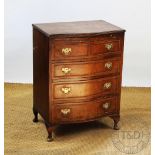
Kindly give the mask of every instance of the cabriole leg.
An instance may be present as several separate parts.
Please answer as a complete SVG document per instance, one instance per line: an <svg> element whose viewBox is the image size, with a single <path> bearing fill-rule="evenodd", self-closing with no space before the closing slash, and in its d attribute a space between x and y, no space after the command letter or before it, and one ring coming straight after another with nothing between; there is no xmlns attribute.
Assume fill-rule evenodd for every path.
<svg viewBox="0 0 155 155"><path fill-rule="evenodd" d="M33 106L33 111L34 117L33 122L38 122L38 112Z"/></svg>
<svg viewBox="0 0 155 155"><path fill-rule="evenodd" d="M46 128L48 133L47 141L50 142L54 140L54 133L53 130L54 132L54 127L50 126L49 124L45 123Z"/></svg>
<svg viewBox="0 0 155 155"><path fill-rule="evenodd" d="M120 121L120 116L111 116L112 120L113 118L114 123L114 127L112 127L116 130L119 130L118 122Z"/></svg>

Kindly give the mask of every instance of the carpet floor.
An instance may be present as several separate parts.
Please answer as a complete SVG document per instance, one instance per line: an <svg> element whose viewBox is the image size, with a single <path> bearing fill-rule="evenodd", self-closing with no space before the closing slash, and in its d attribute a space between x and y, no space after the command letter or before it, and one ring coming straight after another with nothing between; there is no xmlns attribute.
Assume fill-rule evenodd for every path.
<svg viewBox="0 0 155 155"><path fill-rule="evenodd" d="M150 110L150 106L151 98L150 100L151 88L122 88L121 105L121 113L120 130L112 130L113 122L110 118L106 117L101 119L97 121L81 124L60 125L56 129L55 136L55 140L52 142L46 142L47 133L46 129L44 125L43 119L39 116L39 122L35 124L32 121L33 117L32 108L32 85L28 84L7 84L6 82L5 87L5 122L4 126L5 136L5 155L124 155L125 153L129 154L144 155L150 155Z"/></svg>

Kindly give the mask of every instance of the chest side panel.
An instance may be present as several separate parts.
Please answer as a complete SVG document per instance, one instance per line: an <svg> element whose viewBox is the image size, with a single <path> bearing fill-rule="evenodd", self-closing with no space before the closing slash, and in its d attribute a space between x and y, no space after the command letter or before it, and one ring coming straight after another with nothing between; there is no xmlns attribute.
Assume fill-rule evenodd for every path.
<svg viewBox="0 0 155 155"><path fill-rule="evenodd" d="M34 106L37 110L42 116L45 120L48 120L49 118L49 48L48 37L47 37L36 29L34 27L33 32L33 102Z"/></svg>

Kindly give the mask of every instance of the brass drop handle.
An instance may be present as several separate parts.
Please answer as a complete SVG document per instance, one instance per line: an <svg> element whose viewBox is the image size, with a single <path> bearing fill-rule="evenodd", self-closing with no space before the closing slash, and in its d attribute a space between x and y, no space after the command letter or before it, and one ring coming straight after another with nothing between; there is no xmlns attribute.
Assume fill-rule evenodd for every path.
<svg viewBox="0 0 155 155"><path fill-rule="evenodd" d="M71 110L66 108L67 109L61 109L61 113L64 115L65 115L69 114Z"/></svg>
<svg viewBox="0 0 155 155"><path fill-rule="evenodd" d="M71 52L71 48L62 48L62 54L67 55L69 55Z"/></svg>
<svg viewBox="0 0 155 155"><path fill-rule="evenodd" d="M62 87L61 91L65 94L68 94L71 90L71 88L69 87Z"/></svg>
<svg viewBox="0 0 155 155"><path fill-rule="evenodd" d="M103 109L108 109L110 107L110 103L108 102L107 102L102 105Z"/></svg>
<svg viewBox="0 0 155 155"><path fill-rule="evenodd" d="M71 72L71 68L68 68L66 67L61 69L64 74L67 74Z"/></svg>
<svg viewBox="0 0 155 155"><path fill-rule="evenodd" d="M113 48L113 44L111 43L107 43L109 44L105 44L105 48L108 50L111 50Z"/></svg>
<svg viewBox="0 0 155 155"><path fill-rule="evenodd" d="M105 90L106 89L110 89L112 85L112 83L110 82L106 82L104 85Z"/></svg>
<svg viewBox="0 0 155 155"><path fill-rule="evenodd" d="M112 62L109 62L105 63L105 68L110 69L112 68Z"/></svg>

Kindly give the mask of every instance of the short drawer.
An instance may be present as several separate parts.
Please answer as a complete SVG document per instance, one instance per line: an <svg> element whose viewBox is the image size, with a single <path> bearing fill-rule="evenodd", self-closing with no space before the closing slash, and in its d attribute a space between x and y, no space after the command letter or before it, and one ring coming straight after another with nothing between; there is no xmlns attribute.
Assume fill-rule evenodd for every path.
<svg viewBox="0 0 155 155"><path fill-rule="evenodd" d="M94 101L85 102L81 103L77 103L57 104L52 105L52 120L57 122L69 122L80 121L84 120L85 121L90 120L106 115L115 114L117 111L117 104L118 102L117 97L112 97L114 98L104 99L103 99L99 101L94 100Z"/></svg>
<svg viewBox="0 0 155 155"><path fill-rule="evenodd" d="M103 94L111 94L116 93L118 92L119 78L117 77L110 77L108 78L104 78L91 80L85 81L79 81L69 82L69 81L65 83L53 83L51 84L53 88L53 99L63 99L76 98L91 97L94 95L95 96Z"/></svg>
<svg viewBox="0 0 155 155"><path fill-rule="evenodd" d="M103 55L101 54L116 52L114 53L119 52L120 52L120 40L99 40L91 42L90 51L92 56L93 55Z"/></svg>
<svg viewBox="0 0 155 155"><path fill-rule="evenodd" d="M54 41L54 44L52 50L52 58L50 59L61 60L68 59L72 59L84 56L88 56L88 52L89 46L88 41L84 40L80 39L82 40L77 39L79 40L60 40Z"/></svg>
<svg viewBox="0 0 155 155"><path fill-rule="evenodd" d="M51 64L51 70L52 78L71 78L76 77L74 78L89 76L94 76L107 74L114 73L120 73L120 68L121 64L120 59L105 59L107 60L102 60L87 62L70 63L56 64Z"/></svg>

